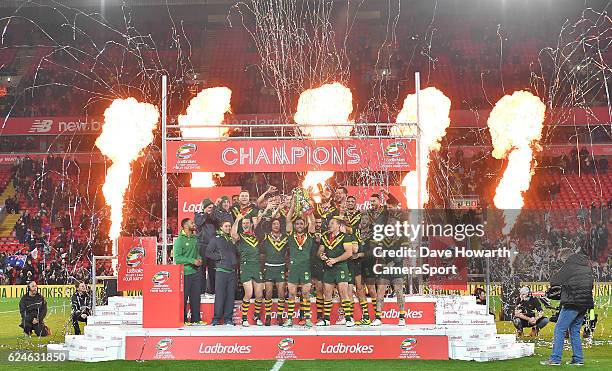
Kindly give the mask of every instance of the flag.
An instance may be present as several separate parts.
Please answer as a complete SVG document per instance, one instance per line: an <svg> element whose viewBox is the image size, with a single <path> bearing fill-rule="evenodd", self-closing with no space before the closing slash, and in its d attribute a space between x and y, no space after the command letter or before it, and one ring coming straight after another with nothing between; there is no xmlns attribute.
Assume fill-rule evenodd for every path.
<svg viewBox="0 0 612 371"><path fill-rule="evenodd" d="M30 254L34 260L36 260L38 256L38 248L36 248L30 252Z"/></svg>
<svg viewBox="0 0 612 371"><path fill-rule="evenodd" d="M18 268L23 268L25 264L27 256L25 255L12 255L8 257L7 257L5 261L8 265Z"/></svg>

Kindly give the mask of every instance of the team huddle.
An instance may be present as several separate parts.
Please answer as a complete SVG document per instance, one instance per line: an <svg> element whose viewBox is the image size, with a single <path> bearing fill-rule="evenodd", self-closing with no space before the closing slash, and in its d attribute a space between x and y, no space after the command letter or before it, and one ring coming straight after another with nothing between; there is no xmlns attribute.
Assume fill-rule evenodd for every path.
<svg viewBox="0 0 612 371"><path fill-rule="evenodd" d="M250 326L249 315L252 306L252 322L260 326L270 326L274 316L278 325L289 327L294 325L295 306L299 303L299 324L309 327L331 325L332 300L336 291L341 302L341 314L336 324L348 326L380 326L382 309L387 289L391 284L399 305L399 325L405 325L403 277L375 274L374 265L402 266L403 258L376 258L372 252L375 247L398 250L408 242L401 238L387 238L377 242L372 239L372 231L376 225L392 224L398 221L401 214L397 208L398 201L384 190L370 196L368 210L359 211L355 197L349 195L345 187L322 189L319 203L311 199L303 203L296 197L278 195L276 188L271 186L252 204L248 191L242 190L233 206L226 196L213 203L208 199L203 201L201 213L196 213L194 224L189 218L182 221L183 228L173 251L175 264L185 264L185 301L199 305L197 282L201 266L206 266L205 259L214 262L215 311L212 325L233 324L232 319L236 278L240 281L244 289L241 309L243 326ZM216 221L216 233L206 244L204 251L188 251L189 239L193 239L195 230L206 228L206 221ZM358 321L354 317L355 297L359 303L362 314ZM311 294L316 298L316 323L311 312ZM272 314L274 289L278 295L276 316ZM199 313L192 313L191 322L200 322ZM370 319L369 295L375 317Z"/></svg>

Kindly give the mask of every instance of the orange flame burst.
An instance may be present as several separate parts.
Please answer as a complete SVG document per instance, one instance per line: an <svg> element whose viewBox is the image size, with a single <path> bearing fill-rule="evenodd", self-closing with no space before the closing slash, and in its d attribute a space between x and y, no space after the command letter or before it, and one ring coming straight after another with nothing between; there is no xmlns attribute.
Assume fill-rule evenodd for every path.
<svg viewBox="0 0 612 371"><path fill-rule="evenodd" d="M405 192L409 209L416 209L421 208L429 201L429 195L427 191L427 182L430 152L440 150L440 142L450 124L450 115L451 102L449 98L439 90L434 87L430 87L419 91L420 115L420 164L417 164L421 173L421 200L418 200L418 187L419 183L416 170L409 172L402 181L402 186L406 187ZM417 123L417 99L416 94L409 94L404 101L402 109L396 119L396 123ZM416 135L417 131L415 125L407 126L393 126L390 131L390 136L395 137Z"/></svg>
<svg viewBox="0 0 612 371"><path fill-rule="evenodd" d="M187 139L208 138L218 138L227 137L229 132L229 128L221 126L224 120L225 113L231 111L230 101L232 92L228 87L215 87L205 89L198 93L190 102L185 115L179 115L178 120L181 130L182 136ZM207 172L196 172L192 174L191 183L191 187L212 187L216 185L213 176L215 173ZM224 173L216 173L219 176L224 176ZM189 127L191 126L201 126L199 127Z"/></svg>
<svg viewBox="0 0 612 371"><path fill-rule="evenodd" d="M320 87L306 90L299 97L297 110L294 119L299 129L304 135L314 139L331 138L340 138L348 136L352 129L352 122L349 117L353 110L351 89L337 83L325 84ZM313 190L315 202L320 202L321 198L318 192L318 185L322 185L333 176L334 171L309 171L304 180L302 186Z"/></svg>
<svg viewBox="0 0 612 371"><path fill-rule="evenodd" d="M111 209L111 224L109 236L112 240L119 237L123 218L122 213L125 192L128 186L131 172L131 164L153 140L153 131L159 119L159 113L156 107L147 103L141 103L132 98L114 100L104 113L104 123L102 127L102 132L95 143L102 153L111 160L112 164L107 172L104 184L102 188L106 203Z"/></svg>
<svg viewBox="0 0 612 371"><path fill-rule="evenodd" d="M512 230L520 211L524 204L523 193L529 189L531 179L535 164L533 157L534 150L539 151L541 148L538 143L541 138L545 113L545 106L537 96L525 91L517 91L510 95L506 95L498 101L491 112L487 122L492 139L493 149L492 156L498 159L508 158L508 165L496 190L494 198L494 203L497 208L503 210L506 224L502 231L505 236Z"/></svg>

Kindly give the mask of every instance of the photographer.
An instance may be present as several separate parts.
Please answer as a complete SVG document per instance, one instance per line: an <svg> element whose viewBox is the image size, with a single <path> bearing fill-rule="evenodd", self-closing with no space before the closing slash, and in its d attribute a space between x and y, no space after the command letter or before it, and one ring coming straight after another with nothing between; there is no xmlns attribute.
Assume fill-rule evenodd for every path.
<svg viewBox="0 0 612 371"><path fill-rule="evenodd" d="M584 365L582 346L580 335L580 330L583 324L585 313L594 307L593 294L594 277L586 255L580 254L573 254L568 250L561 253L559 259L565 262L561 268L551 279L551 287L561 286L561 296L560 300L561 310L554 331L554 337L552 353L549 359L539 362L543 365L561 365L565 334L569 329L570 341L573 355L572 360L567 364L574 365Z"/></svg>
<svg viewBox="0 0 612 371"><path fill-rule="evenodd" d="M87 286L84 282L78 282L76 285L76 292L72 296L71 300L72 310L72 322L74 330L74 335L80 335L81 333L79 322L87 322L87 317L91 314L92 298Z"/></svg>
<svg viewBox="0 0 612 371"><path fill-rule="evenodd" d="M44 324L44 319L47 313L47 304L44 298L38 291L38 287L36 281L31 281L28 285L27 293L21 298L19 305L19 309L21 316L21 322L19 326L23 328L25 334L30 335L33 330L37 336L49 336L48 328Z"/></svg>
<svg viewBox="0 0 612 371"><path fill-rule="evenodd" d="M513 321L518 336L522 336L524 327L531 327L532 330L529 336L534 337L538 335L539 330L546 326L550 320L543 315L543 311L542 306L539 300L531 295L531 292L529 288L525 286L520 289L517 304Z"/></svg>

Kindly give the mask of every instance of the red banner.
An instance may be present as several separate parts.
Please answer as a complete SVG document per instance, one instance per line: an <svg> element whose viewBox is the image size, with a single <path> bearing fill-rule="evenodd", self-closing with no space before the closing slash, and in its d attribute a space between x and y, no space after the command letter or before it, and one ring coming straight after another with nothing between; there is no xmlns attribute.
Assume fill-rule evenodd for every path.
<svg viewBox="0 0 612 371"><path fill-rule="evenodd" d="M415 169L415 140L405 139L323 140L319 141L307 140L295 140L277 141L271 140L251 141L239 140L215 141L170 141L167 145L168 173L178 173L204 171L209 172L292 172L316 170L321 171L359 171L366 169L377 171L407 171Z"/></svg>
<svg viewBox="0 0 612 371"><path fill-rule="evenodd" d="M17 118L9 117L5 120L0 121L0 134L5 135L61 135L84 134L93 134L101 132L102 122L92 120L88 121L81 117L19 117Z"/></svg>
<svg viewBox="0 0 612 371"><path fill-rule="evenodd" d="M125 360L150 360L161 359L174 360L271 359L403 359L448 360L448 340L446 336L378 336L353 334L355 335L333 336L320 335L314 336L294 335L280 336L170 336L166 337L156 336L126 336Z"/></svg>
<svg viewBox="0 0 612 371"><path fill-rule="evenodd" d="M435 302L406 302L404 308L406 312L405 319L407 325L418 325L435 324ZM399 308L396 302L385 302L381 312L381 320L383 324L388 324L397 325L399 318ZM212 302L203 302L200 307L200 312L202 320L210 323L213 317L214 311L214 306ZM335 323L339 316L340 304L334 302L330 316L331 323ZM234 309L234 320L236 324L241 323L240 301L236 301ZM358 319L362 318L362 311L359 304L355 301L353 318ZM277 321L276 301L272 307L271 318ZM313 302L311 305L311 313L314 321L318 320L316 317L316 306ZM248 314L249 322L253 325L253 305L251 305ZM374 318L374 309L369 302L369 312L370 318ZM299 318L299 302L294 313L294 319ZM286 319L287 313L285 310L283 320ZM264 314L263 307L261 314L263 319Z"/></svg>
<svg viewBox="0 0 612 371"><path fill-rule="evenodd" d="M237 195L242 188L238 186L218 186L220 187L201 188L179 187L178 192L178 224L179 222L178 230L181 230L180 221L185 218L194 218L194 213L201 211L201 202L206 198L210 198L214 203L220 196L227 196L231 198L233 195Z"/></svg>
<svg viewBox="0 0 612 371"><path fill-rule="evenodd" d="M57 158L63 159L64 161L73 160L84 164L87 163L100 162L104 162L104 156L100 153L54 153L53 155ZM43 160L47 158L51 153L12 153L10 154L0 154L0 165L9 164L13 164L16 160L21 159L28 157L35 160Z"/></svg>
<svg viewBox="0 0 612 371"><path fill-rule="evenodd" d="M129 237L121 236L118 240L118 277L117 288L119 291L130 290L143 290L143 277L145 265L152 265L156 264L156 237Z"/></svg>
<svg viewBox="0 0 612 371"><path fill-rule="evenodd" d="M184 286L183 265L147 265L144 270L143 291L143 328L178 328L183 326L184 321Z"/></svg>
<svg viewBox="0 0 612 371"><path fill-rule="evenodd" d="M346 186L348 194L356 198L357 208L360 210L364 210L369 208L369 199L372 194L380 194L381 188L387 191L397 199L401 208L407 208L407 202L404 190L406 188L401 186L377 187L351 186Z"/></svg>

